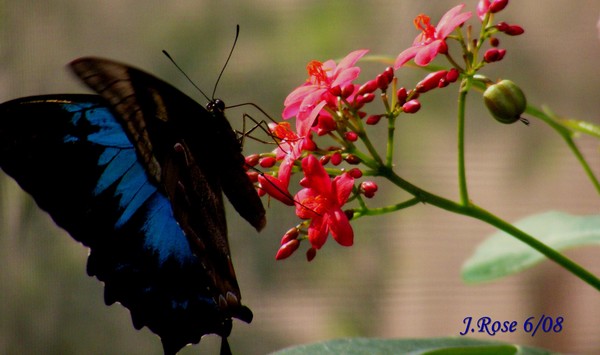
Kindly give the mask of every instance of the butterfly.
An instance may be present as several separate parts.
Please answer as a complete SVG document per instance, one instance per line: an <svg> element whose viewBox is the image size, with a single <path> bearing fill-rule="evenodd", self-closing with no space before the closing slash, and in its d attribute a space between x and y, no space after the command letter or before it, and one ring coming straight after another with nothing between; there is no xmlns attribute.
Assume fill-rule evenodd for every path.
<svg viewBox="0 0 600 355"><path fill-rule="evenodd" d="M70 67L80 79L99 95L65 94L25 97L0 104L0 167L34 198L39 207L48 212L55 222L75 239L90 248L86 272L105 283L105 304L120 303L129 309L136 330L145 326L161 337L165 354L175 354L185 345L199 342L202 335L214 333L222 337L221 353L230 353L227 338L231 331L233 317L249 323L253 316L252 311L241 303L241 296L230 254L223 198L223 192L239 214L259 231L266 223L263 205L245 170L240 144L224 113L224 103L213 99L206 109L173 86L139 69L107 59L84 57L71 62Z"/></svg>

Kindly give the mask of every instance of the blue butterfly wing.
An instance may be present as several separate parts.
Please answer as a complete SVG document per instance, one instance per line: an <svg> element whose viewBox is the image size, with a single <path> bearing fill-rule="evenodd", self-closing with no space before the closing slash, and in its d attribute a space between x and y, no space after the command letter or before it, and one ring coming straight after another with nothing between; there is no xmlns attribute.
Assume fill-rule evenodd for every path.
<svg viewBox="0 0 600 355"><path fill-rule="evenodd" d="M130 309L135 328L146 326L161 337L166 353L174 353L188 343L197 343L204 334L215 333L227 338L231 329L231 316L249 322L252 318L251 311L239 303L239 290L235 278L225 285L232 290L225 293L217 288L222 266L210 265L211 260L206 258L202 236L195 242L190 233L211 234L210 228L200 225L187 225L193 215L180 212L191 207L202 213L198 201L186 199L186 187L202 181L217 195L214 210L223 211L219 188L213 186L210 178L204 180L201 166L196 163L189 146L185 142L177 143L179 148L161 155L161 166L170 173L161 174L166 183L157 183L138 153L109 104L97 95L52 95L18 99L0 105L0 167L33 196L39 206L50 214L56 223L91 249L87 271L105 283L105 300L108 305L118 301ZM234 270L226 254L227 266Z"/></svg>

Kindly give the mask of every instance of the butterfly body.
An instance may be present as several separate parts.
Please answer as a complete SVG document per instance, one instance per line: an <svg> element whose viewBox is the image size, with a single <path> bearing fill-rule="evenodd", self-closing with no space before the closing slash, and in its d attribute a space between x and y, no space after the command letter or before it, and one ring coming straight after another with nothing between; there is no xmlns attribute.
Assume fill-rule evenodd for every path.
<svg viewBox="0 0 600 355"><path fill-rule="evenodd" d="M50 214L56 223L91 249L87 268L88 274L105 282L105 300L107 304L118 302L129 308L135 328L146 326L161 337L166 354L173 354L188 343L197 343L204 334L215 333L225 338L230 334L232 317L251 322L252 312L241 303L241 296L230 256L222 192L226 194L237 211L259 230L265 225L264 209L244 170L241 148L221 109L207 110L170 85L144 72L116 62L95 58L83 58L70 63L75 72L100 95L50 95L18 99L0 105L0 167L33 196L39 206Z"/></svg>

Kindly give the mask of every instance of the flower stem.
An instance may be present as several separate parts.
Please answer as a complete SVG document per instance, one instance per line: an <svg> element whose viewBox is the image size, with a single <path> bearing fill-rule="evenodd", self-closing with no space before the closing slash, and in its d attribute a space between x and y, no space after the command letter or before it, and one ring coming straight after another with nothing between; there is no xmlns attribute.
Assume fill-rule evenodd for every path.
<svg viewBox="0 0 600 355"><path fill-rule="evenodd" d="M466 207L469 203L469 197L468 195L465 162L465 110L466 98L471 85L472 78L470 76L466 76L461 83L459 94L458 107L458 115L457 119L458 123L458 127L457 131L458 135L458 175L460 199L462 205Z"/></svg>
<svg viewBox="0 0 600 355"><path fill-rule="evenodd" d="M366 208L366 206L362 206L365 207L354 211L353 220L363 216L368 216L379 215L392 212L399 211L399 210L413 206L421 202L420 199L415 197L406 201L396 204L388 206L376 208Z"/></svg>
<svg viewBox="0 0 600 355"><path fill-rule="evenodd" d="M494 226L518 239L544 255L596 289L600 291L600 279L567 257L507 222L480 207L470 203L466 205L461 203L461 204L431 193L418 187L396 175L392 169L385 167L381 167L380 171L381 175L385 177L399 187L412 194L419 201L444 209L448 211L475 218Z"/></svg>

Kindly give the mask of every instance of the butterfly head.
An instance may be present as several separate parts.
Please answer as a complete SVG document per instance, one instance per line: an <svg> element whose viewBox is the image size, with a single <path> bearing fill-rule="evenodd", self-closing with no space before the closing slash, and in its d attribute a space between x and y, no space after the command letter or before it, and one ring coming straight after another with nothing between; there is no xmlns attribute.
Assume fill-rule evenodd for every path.
<svg viewBox="0 0 600 355"><path fill-rule="evenodd" d="M225 102L219 99L215 99L210 101L207 105L207 110L210 112L214 113L218 112L219 113L223 113L225 109Z"/></svg>

